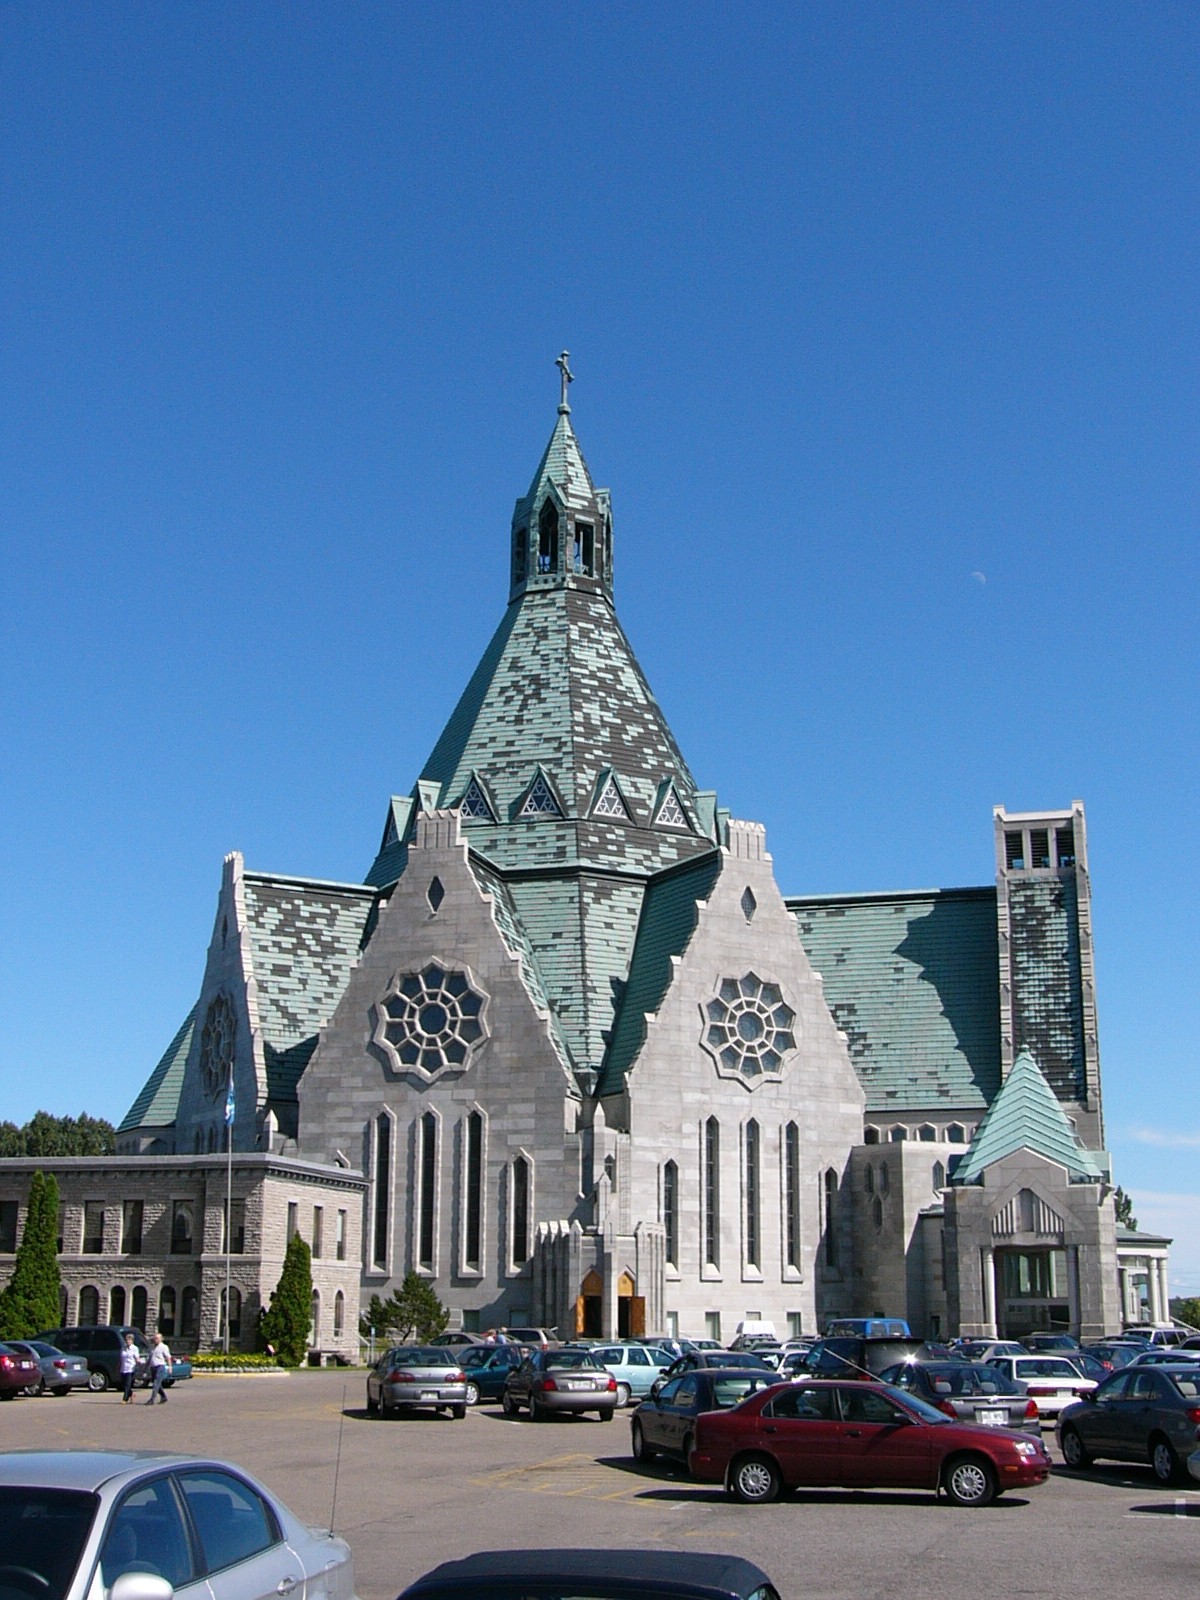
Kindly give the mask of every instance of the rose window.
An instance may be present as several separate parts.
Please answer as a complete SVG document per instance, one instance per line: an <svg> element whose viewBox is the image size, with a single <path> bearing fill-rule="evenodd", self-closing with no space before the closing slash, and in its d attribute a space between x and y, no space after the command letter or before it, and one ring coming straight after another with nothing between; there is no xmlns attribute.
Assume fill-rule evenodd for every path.
<svg viewBox="0 0 1200 1600"><path fill-rule="evenodd" d="M415 1068L429 1077L448 1068L465 1067L472 1052L486 1036L486 996L476 989L466 973L431 964L418 973L399 974L377 1011L375 1041L384 1046L402 1068Z"/></svg>
<svg viewBox="0 0 1200 1600"><path fill-rule="evenodd" d="M795 1013L784 1001L780 988L750 972L740 979L722 978L716 996L703 1007L705 1022L703 1042L723 1073L750 1080L779 1075L785 1054L795 1048Z"/></svg>
<svg viewBox="0 0 1200 1600"><path fill-rule="evenodd" d="M200 1062L201 1079L204 1089L210 1098L216 1099L227 1087L233 1062L236 1033L236 1017L229 999L225 994L219 994L208 1007L201 1037Z"/></svg>

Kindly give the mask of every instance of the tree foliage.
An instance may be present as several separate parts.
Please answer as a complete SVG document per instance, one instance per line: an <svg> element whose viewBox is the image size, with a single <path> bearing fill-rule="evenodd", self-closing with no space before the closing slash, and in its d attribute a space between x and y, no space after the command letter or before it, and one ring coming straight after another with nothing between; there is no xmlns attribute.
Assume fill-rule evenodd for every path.
<svg viewBox="0 0 1200 1600"><path fill-rule="evenodd" d="M1132 1214L1132 1198L1119 1185L1115 1191L1114 1200L1117 1224L1133 1231L1137 1231L1138 1225L1137 1219Z"/></svg>
<svg viewBox="0 0 1200 1600"><path fill-rule="evenodd" d="M372 1328L376 1337L394 1336L397 1342L404 1343L414 1339L420 1343L428 1342L444 1331L449 1320L449 1310L439 1302L431 1284L414 1271L410 1269L399 1288L385 1301L375 1294L360 1319L360 1334L365 1338L370 1337Z"/></svg>
<svg viewBox="0 0 1200 1600"><path fill-rule="evenodd" d="M1178 1322L1187 1326L1200 1329L1200 1297L1186 1297L1177 1299L1172 1299L1170 1303L1170 1315Z"/></svg>
<svg viewBox="0 0 1200 1600"><path fill-rule="evenodd" d="M60 1285L57 1250L59 1192L56 1179L37 1170L31 1177L25 1225L9 1282L0 1293L0 1336L8 1338L28 1338L57 1327L60 1316Z"/></svg>
<svg viewBox="0 0 1200 1600"><path fill-rule="evenodd" d="M39 1111L21 1128L11 1121L0 1122L0 1157L19 1157L96 1156L115 1154L115 1128L106 1120L92 1117L84 1113L77 1118L68 1116L56 1117L45 1111Z"/></svg>
<svg viewBox="0 0 1200 1600"><path fill-rule="evenodd" d="M270 1306L260 1321L260 1333L263 1343L273 1349L282 1366L299 1366L308 1352L312 1310L311 1250L298 1232L289 1242L279 1282L271 1297Z"/></svg>

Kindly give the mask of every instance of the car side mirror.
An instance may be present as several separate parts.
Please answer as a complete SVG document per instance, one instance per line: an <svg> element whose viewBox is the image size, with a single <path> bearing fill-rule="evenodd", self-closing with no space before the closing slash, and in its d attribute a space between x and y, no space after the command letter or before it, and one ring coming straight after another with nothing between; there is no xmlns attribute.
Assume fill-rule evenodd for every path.
<svg viewBox="0 0 1200 1600"><path fill-rule="evenodd" d="M657 1398L662 1389L663 1385L661 1380L655 1380L652 1384L649 1393L652 1398Z"/></svg>
<svg viewBox="0 0 1200 1600"><path fill-rule="evenodd" d="M117 1577L109 1591L110 1600L173 1600L174 1590L170 1582L161 1576L143 1571L128 1571Z"/></svg>
<svg viewBox="0 0 1200 1600"><path fill-rule="evenodd" d="M1085 1391L1082 1397L1087 1403L1093 1404L1097 1404L1097 1398L1094 1390L1088 1390L1090 1391Z"/></svg>

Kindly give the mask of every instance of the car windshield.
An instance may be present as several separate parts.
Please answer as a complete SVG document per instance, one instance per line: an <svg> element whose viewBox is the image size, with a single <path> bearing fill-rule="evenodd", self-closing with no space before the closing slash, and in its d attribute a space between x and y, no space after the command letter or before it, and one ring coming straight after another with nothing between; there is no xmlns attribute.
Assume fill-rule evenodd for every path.
<svg viewBox="0 0 1200 1600"><path fill-rule="evenodd" d="M924 1422L938 1425L949 1424L954 1420L913 1394L909 1391L896 1388L890 1385L884 1385L886 1392Z"/></svg>
<svg viewBox="0 0 1200 1600"><path fill-rule="evenodd" d="M1023 1391L997 1368L959 1364L941 1366L927 1366L924 1370L931 1387L937 1395L964 1397L996 1395L1016 1396Z"/></svg>
<svg viewBox="0 0 1200 1600"><path fill-rule="evenodd" d="M544 1366L563 1369L574 1368L596 1369L599 1365L588 1351L582 1350L564 1349L547 1354Z"/></svg>
<svg viewBox="0 0 1200 1600"><path fill-rule="evenodd" d="M770 1380L756 1373L748 1373L744 1375L732 1375L719 1374L712 1380L712 1404L715 1409L728 1409L762 1388L770 1386Z"/></svg>
<svg viewBox="0 0 1200 1600"><path fill-rule="evenodd" d="M402 1347L389 1352L389 1361L392 1366L436 1367L443 1368L458 1368L458 1358L441 1347Z"/></svg>
<svg viewBox="0 0 1200 1600"><path fill-rule="evenodd" d="M0 1486L0 1554L0 1562L16 1556L19 1568L37 1578L36 1589L23 1580L18 1591L23 1598L35 1592L39 1600L62 1600L69 1588L95 1515L98 1497L84 1491ZM11 1581L6 1582L0 1566L0 1588L16 1594L18 1585Z"/></svg>
<svg viewBox="0 0 1200 1600"><path fill-rule="evenodd" d="M714 1352L704 1358L704 1365L711 1367L726 1367L738 1369L770 1370L768 1364L760 1357L748 1352L718 1354Z"/></svg>

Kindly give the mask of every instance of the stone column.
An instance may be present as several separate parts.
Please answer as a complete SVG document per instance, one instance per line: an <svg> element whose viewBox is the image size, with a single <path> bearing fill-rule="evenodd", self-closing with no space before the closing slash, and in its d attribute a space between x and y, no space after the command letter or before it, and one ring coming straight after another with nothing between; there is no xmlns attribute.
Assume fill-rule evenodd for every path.
<svg viewBox="0 0 1200 1600"><path fill-rule="evenodd" d="M1066 1245L1065 1256L1069 1317L1069 1324L1071 1332L1078 1337L1081 1331L1081 1317L1079 1283L1079 1247L1075 1245Z"/></svg>
<svg viewBox="0 0 1200 1600"><path fill-rule="evenodd" d="M1123 1328L1130 1320L1130 1305L1129 1268L1123 1265L1118 1267L1121 1327Z"/></svg>
<svg viewBox="0 0 1200 1600"><path fill-rule="evenodd" d="M983 1277L985 1337L998 1338L997 1320L995 1262L994 1251L989 1248L982 1251L982 1273Z"/></svg>
<svg viewBox="0 0 1200 1600"><path fill-rule="evenodd" d="M1160 1290L1160 1303L1162 1311L1162 1320L1171 1321L1168 1280L1168 1263L1165 1255L1157 1260L1156 1264L1158 1269Z"/></svg>
<svg viewBox="0 0 1200 1600"><path fill-rule="evenodd" d="M1160 1288L1157 1259L1149 1256L1147 1275L1148 1280L1149 1312L1151 1322L1157 1324L1163 1320L1163 1315L1160 1297Z"/></svg>

